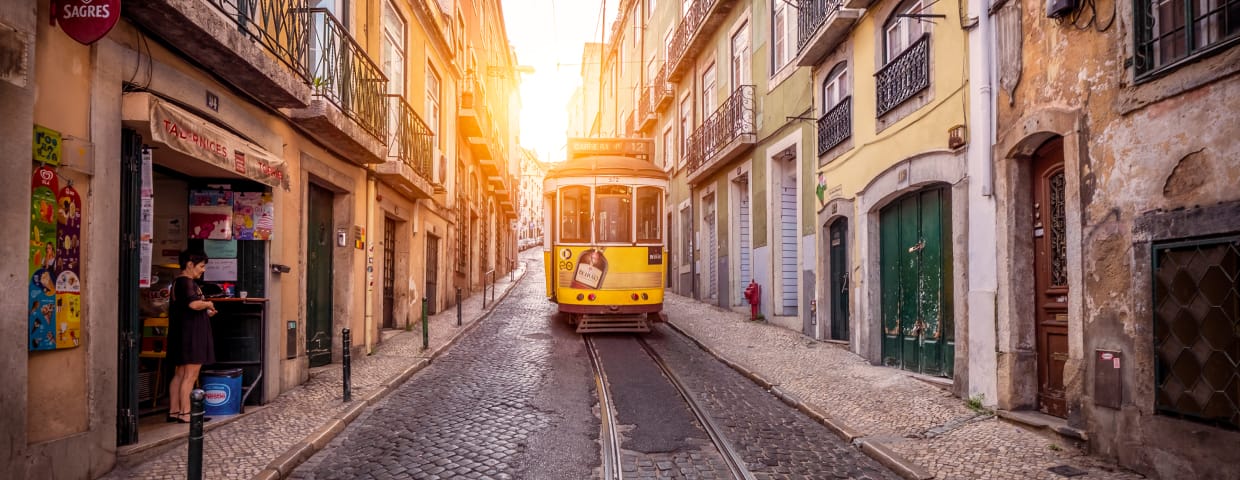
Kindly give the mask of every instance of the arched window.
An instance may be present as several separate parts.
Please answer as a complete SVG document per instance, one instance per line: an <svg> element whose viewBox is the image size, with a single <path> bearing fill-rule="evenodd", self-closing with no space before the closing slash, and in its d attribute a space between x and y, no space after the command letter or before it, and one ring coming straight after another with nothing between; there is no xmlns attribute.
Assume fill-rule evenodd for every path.
<svg viewBox="0 0 1240 480"><path fill-rule="evenodd" d="M822 108L821 112L825 114L838 105L846 98L850 95L850 88L848 80L848 70L846 62L841 62L834 67L824 79L822 91Z"/></svg>
<svg viewBox="0 0 1240 480"><path fill-rule="evenodd" d="M924 14L925 0L905 0L893 13L884 26L884 52L883 63L885 64L891 61L915 42L927 31L925 21L919 18L911 18L907 15Z"/></svg>

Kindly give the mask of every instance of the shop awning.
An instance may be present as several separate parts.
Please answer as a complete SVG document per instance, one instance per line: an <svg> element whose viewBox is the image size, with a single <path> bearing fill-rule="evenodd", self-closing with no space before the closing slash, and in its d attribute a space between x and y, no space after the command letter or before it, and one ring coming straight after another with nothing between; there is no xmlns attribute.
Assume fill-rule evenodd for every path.
<svg viewBox="0 0 1240 480"><path fill-rule="evenodd" d="M152 95L143 93L126 95L123 112L124 120L149 122L151 140L162 143L180 153L223 169L229 172L269 186L290 189L286 162L281 158L254 144L199 116Z"/></svg>

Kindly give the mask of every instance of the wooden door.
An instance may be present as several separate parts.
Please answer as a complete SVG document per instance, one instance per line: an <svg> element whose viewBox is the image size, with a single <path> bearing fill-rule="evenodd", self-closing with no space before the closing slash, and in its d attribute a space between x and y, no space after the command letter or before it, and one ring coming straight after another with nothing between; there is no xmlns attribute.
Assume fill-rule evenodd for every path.
<svg viewBox="0 0 1240 480"><path fill-rule="evenodd" d="M142 137L134 130L122 129L122 151L119 188L121 209L120 214L119 266L117 279L119 283L117 303L119 343L117 382L117 446L138 443L139 393L139 364L140 340L142 331L139 304L140 253L136 239L140 236L140 214L141 170L143 150Z"/></svg>
<svg viewBox="0 0 1240 480"><path fill-rule="evenodd" d="M881 210L880 217L880 262L881 314L883 331L882 352L884 364L928 375L950 377L953 371L954 349L954 324L951 305L950 197L946 187L935 187L903 196Z"/></svg>
<svg viewBox="0 0 1240 480"><path fill-rule="evenodd" d="M1039 410L1050 415L1066 418L1067 412L1064 394L1064 368L1068 358L1068 333L1067 310L1068 287L1066 261L1065 181L1062 138L1057 138L1043 145L1034 155L1031 175L1033 228L1035 290L1034 291L1038 376L1039 380L1038 401Z"/></svg>
<svg viewBox="0 0 1240 480"><path fill-rule="evenodd" d="M738 224L736 228L739 240L738 251L738 257L739 277L735 297L737 306L747 306L743 293L752 280L750 225L750 203L747 177L736 183L736 191L739 197L738 206Z"/></svg>
<svg viewBox="0 0 1240 480"><path fill-rule="evenodd" d="M333 289L332 282L333 226L333 194L324 188L311 184L308 191L307 209L306 310L306 348L311 368L331 363L332 353L332 331Z"/></svg>
<svg viewBox="0 0 1240 480"><path fill-rule="evenodd" d="M827 297L830 304L830 339L849 341L849 291L847 249L847 220L839 219L829 226L829 279Z"/></svg>
<svg viewBox="0 0 1240 480"><path fill-rule="evenodd" d="M384 221L383 242L383 290L382 295L383 307L383 328L396 328L394 311L395 295L395 263L396 223L393 219L385 217Z"/></svg>
<svg viewBox="0 0 1240 480"><path fill-rule="evenodd" d="M437 313L437 308L438 266L439 238L428 234L427 239L425 288L425 297L427 300L427 314L430 315Z"/></svg>

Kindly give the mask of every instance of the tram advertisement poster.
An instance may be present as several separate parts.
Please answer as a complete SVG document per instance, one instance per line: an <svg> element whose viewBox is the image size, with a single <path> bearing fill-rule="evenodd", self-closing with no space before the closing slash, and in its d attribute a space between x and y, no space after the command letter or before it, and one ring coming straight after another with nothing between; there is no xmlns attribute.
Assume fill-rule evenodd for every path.
<svg viewBox="0 0 1240 480"><path fill-rule="evenodd" d="M58 196L57 222L58 232L55 288L56 292L56 349L73 348L79 346L81 341L80 321L81 317L80 250L80 236L82 216L80 195L72 186L65 186Z"/></svg>
<svg viewBox="0 0 1240 480"><path fill-rule="evenodd" d="M629 246L591 247L586 246L576 247L561 246L556 251L556 276L559 287L592 290L605 289L662 288L662 247ZM656 249L659 263L651 263L652 252Z"/></svg>
<svg viewBox="0 0 1240 480"><path fill-rule="evenodd" d="M32 178L32 187L29 270L30 274L28 312L29 351L50 350L56 348L55 335L55 309L56 291L53 277L56 265L56 215L57 203L56 196L59 185L59 178L55 171L45 165L35 168Z"/></svg>

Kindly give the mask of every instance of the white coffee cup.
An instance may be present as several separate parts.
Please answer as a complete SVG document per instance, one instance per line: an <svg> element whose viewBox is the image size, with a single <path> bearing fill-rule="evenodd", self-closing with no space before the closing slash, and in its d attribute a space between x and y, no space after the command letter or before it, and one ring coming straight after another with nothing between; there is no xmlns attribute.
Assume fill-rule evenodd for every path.
<svg viewBox="0 0 1240 480"><path fill-rule="evenodd" d="M241 291L239 291L239 298L241 298L243 299L248 297L248 292L243 290Z"/></svg>

